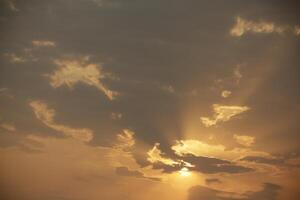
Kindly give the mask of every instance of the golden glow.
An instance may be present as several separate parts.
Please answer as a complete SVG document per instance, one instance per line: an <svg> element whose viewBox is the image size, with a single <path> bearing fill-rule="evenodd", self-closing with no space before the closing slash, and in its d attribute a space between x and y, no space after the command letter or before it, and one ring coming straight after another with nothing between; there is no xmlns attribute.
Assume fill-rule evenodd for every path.
<svg viewBox="0 0 300 200"><path fill-rule="evenodd" d="M180 163L177 163L179 162L173 160L169 158L164 157L164 152L163 154L159 148L160 143L156 143L152 149L147 152L148 156L147 160L152 163L160 162L165 164L168 165L173 166Z"/></svg>
<svg viewBox="0 0 300 200"><path fill-rule="evenodd" d="M191 175L191 173L188 168L184 167L179 171L179 174L184 177L187 177Z"/></svg>

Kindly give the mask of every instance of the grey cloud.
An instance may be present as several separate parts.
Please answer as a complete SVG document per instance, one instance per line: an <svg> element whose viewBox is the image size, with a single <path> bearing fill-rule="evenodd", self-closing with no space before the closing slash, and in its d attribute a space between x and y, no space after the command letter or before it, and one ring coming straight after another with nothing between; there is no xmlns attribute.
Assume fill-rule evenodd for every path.
<svg viewBox="0 0 300 200"><path fill-rule="evenodd" d="M26 137L25 135L19 134L18 133L0 129L0 147L3 148L9 148L14 147L19 149L22 151L29 153L41 153L43 152L42 147L43 149L43 144L41 144L41 143L31 139L30 137Z"/></svg>
<svg viewBox="0 0 300 200"><path fill-rule="evenodd" d="M216 173L244 173L248 172L253 171L253 169L237 165L231 162L224 160L214 158L202 157L198 157L191 155L183 157L183 160L196 166L190 169L192 170L199 171L199 172L211 174Z"/></svg>
<svg viewBox="0 0 300 200"><path fill-rule="evenodd" d="M152 164L152 168L154 169L158 169L162 170L163 173L169 173L178 172L183 166L180 164L172 165L174 166L167 165L161 162L157 162L157 163Z"/></svg>
<svg viewBox="0 0 300 200"><path fill-rule="evenodd" d="M160 178L154 177L146 177L142 172L134 170L130 170L126 167L117 167L115 170L116 174L120 176L125 176L130 177L141 178L148 179L154 181L160 181Z"/></svg>
<svg viewBox="0 0 300 200"><path fill-rule="evenodd" d="M116 174L120 175L121 176L130 176L134 177L141 178L143 177L143 173L142 173L138 171L132 171L130 170L126 167L117 167L116 170Z"/></svg>
<svg viewBox="0 0 300 200"><path fill-rule="evenodd" d="M159 162L152 164L153 169L161 169L165 173L172 173L178 171L183 167L186 165L184 163L184 162L189 163L195 167L187 167L192 171L197 171L203 173L209 174L224 173L234 174L237 173L244 173L253 171L253 169L238 165L229 161L215 158L203 157L199 157L191 155L188 155L183 157L179 157L183 162L181 162L177 164L171 165L167 165L161 162Z"/></svg>
<svg viewBox="0 0 300 200"><path fill-rule="evenodd" d="M210 179L205 179L205 182L207 185L219 183L223 183L222 182L220 179L214 178L208 178Z"/></svg>
<svg viewBox="0 0 300 200"><path fill-rule="evenodd" d="M244 161L246 161L260 163L275 165L282 164L284 163L284 159L274 158L268 158L253 156L249 156L245 157L239 160Z"/></svg>
<svg viewBox="0 0 300 200"><path fill-rule="evenodd" d="M291 168L296 168L300 167L300 164L296 162L294 163L290 161L295 160L297 160L297 154L293 154L295 155L284 155L280 157L276 157L270 158L254 156L247 156L241 159L240 160L240 161L244 161L258 163L272 165L284 167Z"/></svg>
<svg viewBox="0 0 300 200"><path fill-rule="evenodd" d="M281 189L282 188L278 185L270 183L265 183L263 188L261 191L255 192L249 192L245 193L243 198L239 197L235 197L236 194L234 193L225 192L212 189L207 187L201 186L195 186L191 188L190 187L188 200L275 200L278 198L278 194ZM221 196L225 194L226 194L227 197Z"/></svg>

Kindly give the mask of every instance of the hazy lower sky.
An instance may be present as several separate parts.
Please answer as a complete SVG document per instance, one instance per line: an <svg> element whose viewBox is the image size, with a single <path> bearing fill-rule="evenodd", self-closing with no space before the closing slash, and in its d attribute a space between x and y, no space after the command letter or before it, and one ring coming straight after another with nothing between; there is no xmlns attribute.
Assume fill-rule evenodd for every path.
<svg viewBox="0 0 300 200"><path fill-rule="evenodd" d="M298 200L300 193L300 120L300 61L300 5L298 1L220 0L27 0L0 0L0 199L7 200L218 200Z"/></svg>

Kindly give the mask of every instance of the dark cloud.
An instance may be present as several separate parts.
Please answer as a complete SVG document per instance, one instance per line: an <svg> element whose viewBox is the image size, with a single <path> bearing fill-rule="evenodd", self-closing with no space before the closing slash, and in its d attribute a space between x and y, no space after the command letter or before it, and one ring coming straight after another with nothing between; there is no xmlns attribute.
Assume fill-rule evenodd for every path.
<svg viewBox="0 0 300 200"><path fill-rule="evenodd" d="M141 172L134 170L130 170L126 167L117 167L115 170L116 174L120 176L125 176L139 178L143 178L148 179L154 181L160 181L160 178L154 177L149 177L143 176L145 175Z"/></svg>
<svg viewBox="0 0 300 200"><path fill-rule="evenodd" d="M291 169L300 167L300 165L299 163L295 163L293 164L288 162L291 160L296 159L298 158L298 154L293 154L291 155L284 155L280 157L282 158L275 158L277 157L271 158L260 157L254 156L248 156L241 159L239 160L243 161L259 163L264 164L274 165L282 167L287 167Z"/></svg>
<svg viewBox="0 0 300 200"><path fill-rule="evenodd" d="M196 166L190 169L192 170L199 171L199 172L211 174L214 173L243 173L253 171L253 169L240 166L228 161L215 158L202 157L192 156L194 155L191 155L184 157L183 160L190 163Z"/></svg>
<svg viewBox="0 0 300 200"><path fill-rule="evenodd" d="M249 195L249 199L252 200L274 200L278 198L278 194L281 189L282 189L281 186L275 184L269 183L265 183L264 185L264 189L260 191L256 192L253 193Z"/></svg>
<svg viewBox="0 0 300 200"><path fill-rule="evenodd" d="M281 189L281 187L277 185L270 183L266 183L265 182L264 187L261 191L255 192L249 192L243 195L247 197L240 198L236 197L233 196L237 194L226 192L220 191L201 186L195 186L191 188L190 187L188 200L276 200L278 196L278 193ZM227 197L223 197L225 193ZM228 196L232 196L233 197L228 197Z"/></svg>
<svg viewBox="0 0 300 200"><path fill-rule="evenodd" d="M152 168L155 169L161 169L163 173L169 173L178 172L183 166L184 165L178 164L172 166L168 165L167 165L163 163L159 162L152 164Z"/></svg>
<svg viewBox="0 0 300 200"><path fill-rule="evenodd" d="M217 183L221 183L223 182L219 179L215 178L208 178L210 179L205 179L205 183L208 185Z"/></svg>
<svg viewBox="0 0 300 200"><path fill-rule="evenodd" d="M244 161L246 161L260 163L275 165L285 164L284 163L284 159L272 158L268 158L253 156L249 156L245 157L239 160Z"/></svg>
<svg viewBox="0 0 300 200"><path fill-rule="evenodd" d="M130 170L126 167L117 167L116 170L116 174L122 176L130 176L140 178L145 177L142 175L144 174L138 171L132 171Z"/></svg>
<svg viewBox="0 0 300 200"><path fill-rule="evenodd" d="M188 168L192 171L197 171L203 173L209 174L222 173L227 173L231 174L238 173L244 173L254 171L252 170L254 169L241 166L226 160L223 160L215 158L203 157L199 157L192 155L187 155L183 157L179 157L179 159L181 159L185 162L187 162L195 166L193 167ZM178 171L183 167L185 166L183 162L179 164L172 165L167 165L161 162L157 162L157 163L152 164L153 169L161 169L165 173L170 173Z"/></svg>

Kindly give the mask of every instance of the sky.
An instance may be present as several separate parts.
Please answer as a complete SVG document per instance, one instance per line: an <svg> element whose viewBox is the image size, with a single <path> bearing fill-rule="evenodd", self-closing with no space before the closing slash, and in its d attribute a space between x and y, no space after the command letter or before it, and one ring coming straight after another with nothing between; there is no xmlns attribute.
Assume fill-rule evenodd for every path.
<svg viewBox="0 0 300 200"><path fill-rule="evenodd" d="M189 0L0 0L0 199L7 200L150 200L157 199L192 200L297 200L300 194L300 125L299 121L300 107L300 64L299 60L300 44L300 4L296 1Z"/></svg>

